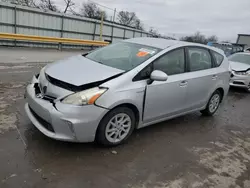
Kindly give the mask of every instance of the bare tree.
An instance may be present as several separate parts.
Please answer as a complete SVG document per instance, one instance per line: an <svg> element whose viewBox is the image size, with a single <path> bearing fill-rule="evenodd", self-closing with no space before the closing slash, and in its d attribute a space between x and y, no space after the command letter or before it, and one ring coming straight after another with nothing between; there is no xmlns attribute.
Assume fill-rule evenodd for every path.
<svg viewBox="0 0 250 188"><path fill-rule="evenodd" d="M10 0L12 1L8 1L12 4L24 6L36 8L37 8L39 7L35 4L34 0Z"/></svg>
<svg viewBox="0 0 250 188"><path fill-rule="evenodd" d="M215 35L211 35L213 36L209 36L207 39L207 42L217 42L218 41L218 37Z"/></svg>
<svg viewBox="0 0 250 188"><path fill-rule="evenodd" d="M96 4L91 2L87 2L82 4L82 8L80 10L79 15L90 18L99 19L101 19L103 13L103 15L104 20L107 20L107 13L99 8Z"/></svg>
<svg viewBox="0 0 250 188"><path fill-rule="evenodd" d="M55 1L49 0L40 0L39 8L45 11L49 11L60 12L55 3L53 2Z"/></svg>
<svg viewBox="0 0 250 188"><path fill-rule="evenodd" d="M76 16L82 16L79 12L75 11L74 7L72 6L71 5L68 9L68 13L69 13Z"/></svg>
<svg viewBox="0 0 250 188"><path fill-rule="evenodd" d="M15 4L18 5L31 7L36 8L42 9L42 10L46 11L50 10L48 11L60 12L60 11L57 7L54 1L52 0L37 0L39 1L33 0L11 0L9 1L11 4ZM65 4L65 7L63 13L66 13L70 8L71 7L76 4L72 1L74 0L64 0ZM37 2L38 4L35 3ZM9 0L5 0L7 1Z"/></svg>
<svg viewBox="0 0 250 188"><path fill-rule="evenodd" d="M122 25L132 26L137 19L136 14L133 12L124 11L120 11L118 14L117 18L119 23L124 24Z"/></svg>
<svg viewBox="0 0 250 188"><path fill-rule="evenodd" d="M117 16L117 18L118 22L124 25L134 27L137 29L144 30L144 28L142 23L140 19L138 18L134 12L122 11L120 11Z"/></svg>
<svg viewBox="0 0 250 188"><path fill-rule="evenodd" d="M65 4L66 5L64 10L63 13L67 13L67 12L70 8L71 7L75 5L75 3L71 0L64 0Z"/></svg>
<svg viewBox="0 0 250 188"><path fill-rule="evenodd" d="M209 41L216 42L218 41L218 37L214 35L207 37L199 32L197 32L193 35L187 36L180 38L180 40L185 41L197 43L207 44Z"/></svg>
<svg viewBox="0 0 250 188"><path fill-rule="evenodd" d="M161 36L158 32L157 30L152 27L151 27L149 31L149 33L150 33L152 37L156 37L157 38Z"/></svg>
<svg viewBox="0 0 250 188"><path fill-rule="evenodd" d="M138 20L135 20L134 27L137 29L141 30L145 30L143 25L140 19L136 19Z"/></svg>

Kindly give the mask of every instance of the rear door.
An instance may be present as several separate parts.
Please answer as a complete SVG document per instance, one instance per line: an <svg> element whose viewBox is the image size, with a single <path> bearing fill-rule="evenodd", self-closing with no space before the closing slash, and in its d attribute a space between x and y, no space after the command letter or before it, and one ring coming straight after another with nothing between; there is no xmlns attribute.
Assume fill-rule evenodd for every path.
<svg viewBox="0 0 250 188"><path fill-rule="evenodd" d="M187 91L187 110L192 110L200 108L204 106L207 102L211 94L211 90L214 88L213 85L216 84L217 77L216 72L214 67L213 69L212 57L208 49L200 47L186 47L187 51L189 75Z"/></svg>

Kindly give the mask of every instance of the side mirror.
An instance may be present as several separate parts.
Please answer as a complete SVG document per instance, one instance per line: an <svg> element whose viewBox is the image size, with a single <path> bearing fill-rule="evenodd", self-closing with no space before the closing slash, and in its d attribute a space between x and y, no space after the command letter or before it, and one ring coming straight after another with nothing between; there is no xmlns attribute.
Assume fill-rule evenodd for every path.
<svg viewBox="0 0 250 188"><path fill-rule="evenodd" d="M150 78L152 81L166 81L168 79L168 75L162 71L158 70L155 70L151 73Z"/></svg>

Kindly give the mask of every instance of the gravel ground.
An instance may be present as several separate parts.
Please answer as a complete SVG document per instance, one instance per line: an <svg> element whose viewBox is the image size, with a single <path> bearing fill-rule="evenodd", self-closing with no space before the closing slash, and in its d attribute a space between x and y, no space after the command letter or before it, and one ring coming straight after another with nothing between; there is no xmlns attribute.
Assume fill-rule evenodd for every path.
<svg viewBox="0 0 250 188"><path fill-rule="evenodd" d="M46 187L57 188L93 187L112 188L122 187L141 188L202 188L206 187L229 188L250 188L250 94L238 89L231 89L228 96L214 117L203 117L199 113L195 113L164 122L139 130L135 131L128 143L114 148L101 148L94 144L85 144L67 143L53 140L42 135L31 123L26 116L23 108L25 101L23 97L25 86L31 78L46 63L23 63L9 64L5 62L0 65L0 188L7 188L20 187L27 188L31 187L42 188Z"/></svg>

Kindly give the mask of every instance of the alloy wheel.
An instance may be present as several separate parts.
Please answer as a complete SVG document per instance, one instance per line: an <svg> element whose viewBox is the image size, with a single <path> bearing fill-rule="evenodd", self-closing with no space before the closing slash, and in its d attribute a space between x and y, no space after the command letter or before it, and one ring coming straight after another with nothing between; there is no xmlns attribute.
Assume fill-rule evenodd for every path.
<svg viewBox="0 0 250 188"><path fill-rule="evenodd" d="M217 109L219 105L220 101L220 95L218 94L214 94L209 103L209 111L212 113L214 113Z"/></svg>
<svg viewBox="0 0 250 188"><path fill-rule="evenodd" d="M107 140L112 143L116 143L120 142L124 139L125 139L127 135L128 135L131 128L132 123L131 119L127 114L123 113L118 113L120 114L117 114L113 117L111 118L106 127L105 134Z"/></svg>
<svg viewBox="0 0 250 188"><path fill-rule="evenodd" d="M250 82L247 88L247 91L250 92Z"/></svg>

